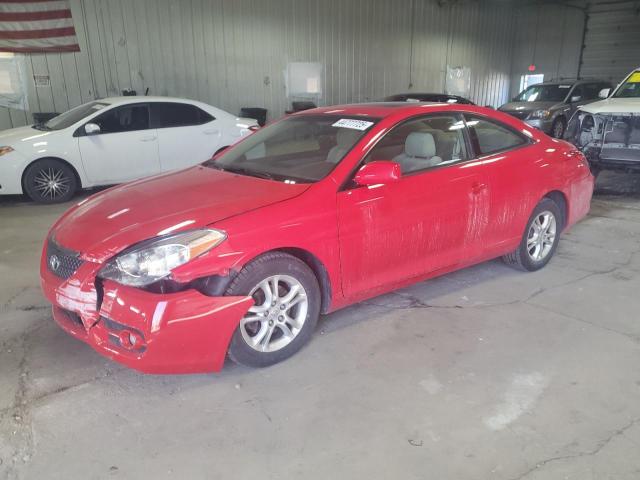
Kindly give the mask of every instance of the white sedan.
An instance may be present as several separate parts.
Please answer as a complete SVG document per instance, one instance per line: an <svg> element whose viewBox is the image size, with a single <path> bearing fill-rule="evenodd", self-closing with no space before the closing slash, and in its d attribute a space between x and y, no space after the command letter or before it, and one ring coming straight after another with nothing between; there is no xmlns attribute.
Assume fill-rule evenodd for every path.
<svg viewBox="0 0 640 480"><path fill-rule="evenodd" d="M83 104L56 117L41 125L26 126L0 132L0 194L25 194L40 203L54 203L69 200L78 189L125 182L156 174L191 166L211 158L214 154L236 142L258 127L255 120L236 117L224 111L201 102L167 97L141 97L129 96L102 99Z"/></svg>

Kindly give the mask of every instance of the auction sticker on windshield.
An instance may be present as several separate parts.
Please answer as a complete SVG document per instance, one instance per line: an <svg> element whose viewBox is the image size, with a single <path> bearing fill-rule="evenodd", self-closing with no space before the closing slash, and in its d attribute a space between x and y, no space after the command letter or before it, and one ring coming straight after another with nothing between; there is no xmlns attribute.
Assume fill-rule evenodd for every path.
<svg viewBox="0 0 640 480"><path fill-rule="evenodd" d="M365 121L361 120L353 119L341 119L332 124L333 127L337 127L346 128L364 131L371 126L374 122Z"/></svg>

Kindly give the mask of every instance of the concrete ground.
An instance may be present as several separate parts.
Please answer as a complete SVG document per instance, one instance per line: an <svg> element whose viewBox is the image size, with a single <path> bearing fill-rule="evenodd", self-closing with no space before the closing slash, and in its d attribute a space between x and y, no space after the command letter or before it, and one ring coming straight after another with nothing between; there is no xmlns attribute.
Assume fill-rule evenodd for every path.
<svg viewBox="0 0 640 480"><path fill-rule="evenodd" d="M54 324L38 286L38 258L45 230L67 206L36 206L17 199L0 200L0 479L87 478L152 478L325 479L329 478L622 480L640 477L640 176L602 174L590 216L563 237L555 259L542 271L526 275L493 261L372 300L324 317L311 344L288 362L260 371L228 364L220 375L146 376L121 368L65 334Z"/></svg>

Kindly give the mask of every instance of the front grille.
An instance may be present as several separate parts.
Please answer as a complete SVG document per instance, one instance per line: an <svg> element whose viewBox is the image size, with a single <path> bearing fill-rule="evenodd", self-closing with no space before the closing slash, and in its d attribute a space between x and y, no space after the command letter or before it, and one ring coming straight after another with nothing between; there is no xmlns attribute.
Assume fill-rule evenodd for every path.
<svg viewBox="0 0 640 480"><path fill-rule="evenodd" d="M506 113L512 116L521 120L525 119L529 116L530 112L526 111L504 111L504 113Z"/></svg>
<svg viewBox="0 0 640 480"><path fill-rule="evenodd" d="M47 245L47 265L49 270L55 275L61 278L66 279L70 278L84 262L79 257L79 253L69 250L59 246L51 239L49 239Z"/></svg>

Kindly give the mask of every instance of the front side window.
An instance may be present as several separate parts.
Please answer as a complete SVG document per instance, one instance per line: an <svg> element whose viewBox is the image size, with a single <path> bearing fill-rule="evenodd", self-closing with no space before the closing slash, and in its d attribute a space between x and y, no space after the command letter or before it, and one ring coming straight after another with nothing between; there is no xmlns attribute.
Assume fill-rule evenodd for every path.
<svg viewBox="0 0 640 480"><path fill-rule="evenodd" d="M583 85L579 85L575 87L571 93L571 97L569 99L570 103L572 101L578 101L585 100L585 92L584 87Z"/></svg>
<svg viewBox="0 0 640 480"><path fill-rule="evenodd" d="M480 155L486 155L512 149L527 144L529 141L523 136L517 133L505 125L502 125L497 122L487 120L481 117L469 114L465 114L466 121L474 147Z"/></svg>
<svg viewBox="0 0 640 480"><path fill-rule="evenodd" d="M309 183L318 181L327 175L379 119L368 117L348 117L330 114L292 116L257 131L216 159L205 162L206 166L245 175L267 178L280 181Z"/></svg>
<svg viewBox="0 0 640 480"><path fill-rule="evenodd" d="M408 121L396 127L381 139L366 157L365 162L381 160L391 160L400 164L401 170L404 175L434 167L447 165L468 159L467 155L464 137L464 124L460 116L454 115L437 115Z"/></svg>
<svg viewBox="0 0 640 480"><path fill-rule="evenodd" d="M108 106L108 103L100 102L90 102L74 108L51 119L42 126L44 130L59 130L67 128Z"/></svg>
<svg viewBox="0 0 640 480"><path fill-rule="evenodd" d="M550 84L546 85L534 85L529 87L519 94L514 100L518 102L534 102L547 101L560 102L564 101L572 85L570 84Z"/></svg>
<svg viewBox="0 0 640 480"><path fill-rule="evenodd" d="M613 97L618 98L640 98L640 70L639 70L632 73L617 90L613 96Z"/></svg>
<svg viewBox="0 0 640 480"><path fill-rule="evenodd" d="M584 90L584 94L583 98L586 100L590 100L597 99L600 91L605 88L609 88L605 84L597 83L590 83L583 86Z"/></svg>
<svg viewBox="0 0 640 480"><path fill-rule="evenodd" d="M195 105L171 102L155 102L151 104L151 109L155 124L157 128L166 128L199 125L212 121L215 118Z"/></svg>
<svg viewBox="0 0 640 480"><path fill-rule="evenodd" d="M133 104L114 108L95 118L92 122L97 124L100 128L100 133L104 134L109 133L117 133L149 129L149 110L147 104Z"/></svg>

